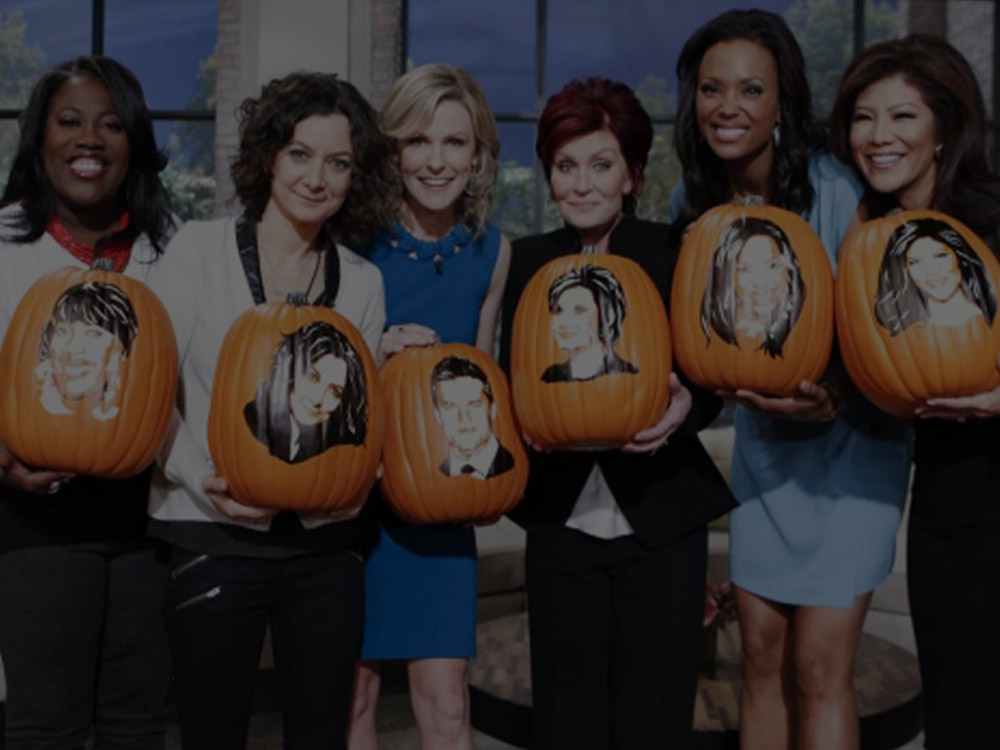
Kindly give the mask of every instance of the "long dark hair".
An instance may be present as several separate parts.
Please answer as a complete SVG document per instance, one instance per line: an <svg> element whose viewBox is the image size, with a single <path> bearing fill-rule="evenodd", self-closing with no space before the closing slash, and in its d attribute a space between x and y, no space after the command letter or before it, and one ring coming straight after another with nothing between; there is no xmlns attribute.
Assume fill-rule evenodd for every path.
<svg viewBox="0 0 1000 750"><path fill-rule="evenodd" d="M997 310L996 294L982 261L961 235L947 222L929 218L909 221L899 227L890 238L880 269L875 304L875 310L877 321L893 335L897 335L914 323L926 322L930 319L924 294L912 280L907 269L907 254L913 243L920 239L930 238L948 248L955 256L960 276L959 292L980 309L991 326Z"/></svg>
<svg viewBox="0 0 1000 750"><path fill-rule="evenodd" d="M700 324L707 338L710 328L729 344L738 346L736 334L738 306L735 278L739 255L750 237L763 236L772 239L789 274L783 298L769 312L763 339L758 348L772 358L781 357L784 343L799 317L804 303L805 291L797 258L784 231L775 223L763 218L751 217L735 220L723 233L714 254L701 306Z"/></svg>
<svg viewBox="0 0 1000 750"><path fill-rule="evenodd" d="M366 419L368 408L364 367L359 355L344 335L327 322L314 321L289 334L283 334L273 356L267 378L258 387L254 400L247 405L255 410L255 422L251 427L259 441L267 445L271 454L288 461L292 415L289 400L298 379L305 376L316 361L328 354L343 360L346 365L346 377L339 405L321 425L300 427L303 441L314 432L318 438L317 450L322 451L331 446L341 444L363 445L367 432ZM310 455L296 457L300 461Z"/></svg>
<svg viewBox="0 0 1000 750"><path fill-rule="evenodd" d="M168 163L165 154L157 149L151 119L140 84L132 72L122 64L110 58L95 55L80 57L57 66L45 73L34 86L27 106L20 116L20 138L0 206L21 203L24 213L7 226L16 233L9 240L19 243L32 243L42 236L49 219L55 212L55 198L52 186L45 172L42 157L45 134L51 100L62 85L72 78L90 78L101 81L107 89L128 141L129 151L129 167L123 189L124 208L129 212L129 222L124 229L98 239L97 249L106 244L130 244L142 233L148 237L156 253L160 253L173 228L169 196L158 175Z"/></svg>
<svg viewBox="0 0 1000 750"><path fill-rule="evenodd" d="M990 168L989 133L983 97L972 69L962 54L946 41L930 35L913 34L904 38L875 44L861 52L854 58L843 75L831 115L830 149L843 161L857 168L850 145L851 122L858 97L869 86L883 79L898 75L917 90L934 115L936 139L941 146L931 207L959 218L989 243L996 253L1000 247L1000 177ZM866 200L870 215L881 215L896 204L893 196L880 196L869 190Z"/></svg>
<svg viewBox="0 0 1000 750"><path fill-rule="evenodd" d="M674 135L674 145L683 168L685 199L675 223L680 230L710 208L729 201L732 197L730 183L724 164L700 135L696 112L699 70L704 54L716 43L742 39L754 42L769 50L775 59L778 75L781 116L780 147L775 148L770 177L770 203L800 214L811 207L814 195L808 176L810 153L825 142L825 132L814 116L803 54L790 29L780 16L763 10L732 10L718 16L697 29L687 41L679 56L676 68L680 91Z"/></svg>

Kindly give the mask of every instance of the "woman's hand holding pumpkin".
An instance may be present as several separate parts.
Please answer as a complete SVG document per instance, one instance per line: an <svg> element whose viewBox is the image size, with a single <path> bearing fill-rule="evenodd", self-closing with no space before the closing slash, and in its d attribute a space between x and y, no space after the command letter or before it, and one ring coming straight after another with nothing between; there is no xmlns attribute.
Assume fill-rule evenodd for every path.
<svg viewBox="0 0 1000 750"><path fill-rule="evenodd" d="M927 400L925 407L921 407L915 411L915 415L920 419L935 418L962 422L969 418L987 418L1000 416L1000 385L992 390L968 396L956 397L942 397ZM997 360L998 369L1000 369L1000 356Z"/></svg>
<svg viewBox="0 0 1000 750"><path fill-rule="evenodd" d="M0 442L0 482L19 490L40 495L56 494L63 484L75 475L71 473L43 469L39 470L29 468L10 453L4 444Z"/></svg>
<svg viewBox="0 0 1000 750"><path fill-rule="evenodd" d="M238 502L228 494L228 485L226 480L214 474L204 476L202 483L203 488L217 510L224 515L236 521L251 523L265 523L277 514L278 510L251 507Z"/></svg>
<svg viewBox="0 0 1000 750"><path fill-rule="evenodd" d="M804 421L826 421L832 419L838 412L843 398L836 387L830 384L818 384L803 380L799 386L799 392L793 396L781 397L773 397L743 389L732 391L719 391L716 395L734 400L748 407L765 413L776 418L794 419Z"/></svg>
<svg viewBox="0 0 1000 750"><path fill-rule="evenodd" d="M621 451L627 453L652 453L666 443L670 435L683 424L692 406L692 397L690 392L681 382L676 373L671 373L669 380L671 391L670 403L659 421L651 427L641 431L635 435L630 443L622 446Z"/></svg>
<svg viewBox="0 0 1000 750"><path fill-rule="evenodd" d="M380 365L393 355L410 346L430 346L441 342L435 330L419 324L410 323L406 324L389 326L380 338L378 347L377 358Z"/></svg>

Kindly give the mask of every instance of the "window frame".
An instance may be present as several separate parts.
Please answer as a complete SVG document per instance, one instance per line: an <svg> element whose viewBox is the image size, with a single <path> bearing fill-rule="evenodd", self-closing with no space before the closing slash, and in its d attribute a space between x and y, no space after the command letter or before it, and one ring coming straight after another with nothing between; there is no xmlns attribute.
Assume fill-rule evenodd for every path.
<svg viewBox="0 0 1000 750"><path fill-rule="evenodd" d="M167 120L197 122L214 122L216 118L216 110L200 109L149 109L152 121L163 121ZM91 41L89 54L98 55L103 55L105 46L105 0L91 0ZM7 120L17 120L20 116L23 109L13 109L0 109L0 121Z"/></svg>

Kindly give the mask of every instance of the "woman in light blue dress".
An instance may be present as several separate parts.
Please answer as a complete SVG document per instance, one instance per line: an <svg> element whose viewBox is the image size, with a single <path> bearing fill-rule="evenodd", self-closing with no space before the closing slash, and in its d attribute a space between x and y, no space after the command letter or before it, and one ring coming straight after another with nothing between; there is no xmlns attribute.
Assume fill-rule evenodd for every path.
<svg viewBox="0 0 1000 750"><path fill-rule="evenodd" d="M794 747L857 748L859 740L857 706L852 683L853 659L872 591L892 569L895 538L907 492L911 440L909 426L878 411L853 390L835 362L819 383L802 382L799 394L784 399L742 390L726 394L737 401L731 483L740 506L730 514L730 561L741 626L743 675L740 735L742 747ZM725 13L698 29L683 48L677 67L681 90L674 141L683 166L683 182L672 196L671 217L678 233L710 207L746 196L761 196L768 202L802 214L821 238L835 269L837 251L854 220L861 189L849 168L821 149L826 136L813 117L802 54L783 19L768 12L739 10Z"/></svg>

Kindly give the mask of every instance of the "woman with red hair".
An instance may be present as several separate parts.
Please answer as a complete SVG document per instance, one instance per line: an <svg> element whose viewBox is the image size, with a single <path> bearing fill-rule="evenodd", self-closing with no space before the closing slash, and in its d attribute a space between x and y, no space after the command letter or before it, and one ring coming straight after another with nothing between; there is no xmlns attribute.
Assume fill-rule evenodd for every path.
<svg viewBox="0 0 1000 750"><path fill-rule="evenodd" d="M527 530L526 569L532 672L532 748L588 750L688 747L691 743L693 711L701 649L706 566L706 523L734 505L727 487L695 434L717 415L722 401L672 375L670 405L657 423L617 451L530 451L531 469L526 495L511 517ZM570 253L614 253L634 260L651 276L666 305L678 248L668 242L667 226L636 219L635 214L653 134L650 118L629 86L601 78L573 81L550 99L539 121L537 151L565 226L555 231L514 241L511 266L502 303L501 363L509 366L513 314L525 284L543 264Z"/></svg>

